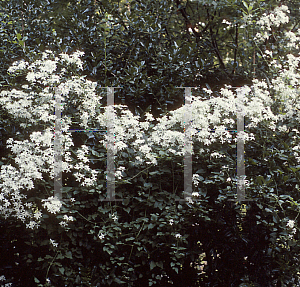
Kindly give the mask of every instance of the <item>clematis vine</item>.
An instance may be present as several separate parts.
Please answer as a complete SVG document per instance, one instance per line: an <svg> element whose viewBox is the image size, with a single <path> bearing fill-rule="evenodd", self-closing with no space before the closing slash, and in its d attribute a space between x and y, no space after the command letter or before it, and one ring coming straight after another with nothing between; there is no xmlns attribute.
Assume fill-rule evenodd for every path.
<svg viewBox="0 0 300 287"><path fill-rule="evenodd" d="M28 130L29 124L35 128L26 140L21 141L16 137L8 140L7 144L13 155L14 164L6 163L1 166L0 175L0 214L7 218L11 216L26 222L28 228L38 228L43 213L59 213L62 205L58 199L45 194L40 194L43 210L33 211L33 206L25 203L27 190L33 190L39 181L52 181L54 177L54 152L53 145L55 116L53 112L55 105L55 87L62 91L62 115L61 119L62 131L62 172L72 172L81 186L95 186L101 175L98 171L91 168L90 162L91 150L85 144L78 148L76 156L71 151L74 144L69 130L72 124L71 115L78 121L82 129L86 129L93 125L107 127L106 107L101 104L102 97L96 93L97 83L87 80L85 76L78 76L84 65L80 58L84 53L79 51L71 55L62 53L57 56L51 51L44 51L40 60L30 63L23 60L14 63L7 71L13 75L24 74L28 83L20 88L0 92L0 105L11 115L20 121L20 129ZM229 85L220 90L220 94L213 97L192 96L192 133L193 142L203 143L213 158L223 157L216 151L210 151L210 146L217 141L224 143L233 143L237 141L228 130L235 128L235 102L239 93L244 93L244 112L249 121L245 128L252 131L261 124L266 125L270 130L283 133L287 131L286 123L295 123L293 131L299 133L297 122L300 120L299 84L300 78L299 67L300 57L298 49L300 40L299 33L289 32L282 36L291 38L288 48L291 52L270 62L270 68L277 71L277 76L270 81L255 79L251 87L245 86L233 91ZM158 165L158 159L184 155L185 134L184 129L184 114L186 110L184 106L159 119L157 124L153 125L153 116L147 112L145 122L140 121L139 116L133 116L126 106L118 105L115 109L114 131L115 135L115 155L118 160L128 161L128 155L124 156L123 150L128 151L130 159L136 169L145 165ZM265 15L258 24L262 27L263 32L269 31L270 26L288 22L287 11L283 5L274 12L275 16ZM299 145L296 137L290 147L294 152L295 158L300 164ZM126 180L126 168L121 166L117 168L117 181ZM245 143L256 140L254 132L243 133ZM106 148L107 138L106 134L98 143ZM204 87L200 93L209 96L213 92ZM79 112L75 115L69 112L70 107L74 107ZM198 175L192 175L197 185L201 179ZM266 51L265 57L272 55L272 51ZM63 225L72 220L68 216ZM199 156L206 150L197 151ZM257 41L266 37L259 35ZM194 193L192 197L198 197L198 193ZM208 132L215 128L215 133ZM196 155L193 149L191 155ZM103 186L102 194L106 192ZM114 215L113 220L118 220Z"/></svg>

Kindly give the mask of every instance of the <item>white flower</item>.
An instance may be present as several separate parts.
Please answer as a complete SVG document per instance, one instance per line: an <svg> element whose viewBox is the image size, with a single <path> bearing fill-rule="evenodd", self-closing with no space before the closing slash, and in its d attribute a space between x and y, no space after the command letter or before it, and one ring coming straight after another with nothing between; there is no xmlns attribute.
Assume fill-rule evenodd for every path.
<svg viewBox="0 0 300 287"><path fill-rule="evenodd" d="M36 78L36 76L34 72L29 72L26 77L26 80L30 82L35 82Z"/></svg>
<svg viewBox="0 0 300 287"><path fill-rule="evenodd" d="M30 221L27 225L26 223L26 228L33 229L35 229L37 226L38 228L38 226L37 222L33 221Z"/></svg>
<svg viewBox="0 0 300 287"><path fill-rule="evenodd" d="M8 70L9 73L14 73L14 72L19 70L23 70L28 66L28 62L26 62L23 60L15 62L13 64Z"/></svg>
<svg viewBox="0 0 300 287"><path fill-rule="evenodd" d="M81 148L83 149L79 149L77 152L77 156L79 160L83 161L83 163L85 163L89 162L89 160L86 156L86 155L88 152L88 147L84 145Z"/></svg>
<svg viewBox="0 0 300 287"><path fill-rule="evenodd" d="M42 213L40 211L36 211L38 212L35 212L34 217L38 220L42 217Z"/></svg>
<svg viewBox="0 0 300 287"><path fill-rule="evenodd" d="M287 224L287 228L288 227L292 229L294 227L295 221L293 220L288 220Z"/></svg>
<svg viewBox="0 0 300 287"><path fill-rule="evenodd" d="M212 157L219 158L225 157L225 156L217 152L215 152L211 154Z"/></svg>
<svg viewBox="0 0 300 287"><path fill-rule="evenodd" d="M155 120L152 114L151 114L147 112L145 115L146 115L146 121L154 121Z"/></svg>
<svg viewBox="0 0 300 287"><path fill-rule="evenodd" d="M4 275L1 275L0 277L0 281L5 281L6 279Z"/></svg>
<svg viewBox="0 0 300 287"><path fill-rule="evenodd" d="M59 223L62 228L63 226L63 228L68 226L68 223L64 221L62 221Z"/></svg>
<svg viewBox="0 0 300 287"><path fill-rule="evenodd" d="M174 236L177 238L181 238L182 236L182 235L178 233Z"/></svg>
<svg viewBox="0 0 300 287"><path fill-rule="evenodd" d="M122 179L122 173L125 169L125 167L121 166L115 171L115 175L118 179Z"/></svg>
<svg viewBox="0 0 300 287"><path fill-rule="evenodd" d="M62 206L62 204L60 200L56 197L54 197L52 196L45 200L42 200L43 203L44 201L43 207L46 208L47 208L48 212L53 213L55 214L59 212Z"/></svg>
<svg viewBox="0 0 300 287"><path fill-rule="evenodd" d="M268 50L265 50L265 54L270 56L271 58L273 56L273 52Z"/></svg>
<svg viewBox="0 0 300 287"><path fill-rule="evenodd" d="M41 71L49 73L53 73L56 69L56 63L55 61L47 60L48 61L44 61L42 66L41 67Z"/></svg>
<svg viewBox="0 0 300 287"><path fill-rule="evenodd" d="M99 239L101 240L105 238L105 235L101 232L98 236Z"/></svg>
<svg viewBox="0 0 300 287"><path fill-rule="evenodd" d="M192 179L195 186L199 186L198 185L201 179L202 180L203 180L203 176L202 178L201 176L197 174L193 174L193 178Z"/></svg>
<svg viewBox="0 0 300 287"><path fill-rule="evenodd" d="M194 203L194 202L191 197L186 197L187 201L192 204Z"/></svg>
<svg viewBox="0 0 300 287"><path fill-rule="evenodd" d="M115 221L119 220L118 219L118 217L114 214L110 217Z"/></svg>
<svg viewBox="0 0 300 287"><path fill-rule="evenodd" d="M170 219L169 222L170 225L173 225L174 224L174 220L172 219Z"/></svg>
<svg viewBox="0 0 300 287"><path fill-rule="evenodd" d="M57 244L54 240L50 239L50 243L55 247L58 247L58 242Z"/></svg>
<svg viewBox="0 0 300 287"><path fill-rule="evenodd" d="M64 220L69 221L73 221L76 219L72 216L70 216L64 215L63 218Z"/></svg>
<svg viewBox="0 0 300 287"><path fill-rule="evenodd" d="M224 24L231 25L233 24L225 19L224 18L222 22Z"/></svg>

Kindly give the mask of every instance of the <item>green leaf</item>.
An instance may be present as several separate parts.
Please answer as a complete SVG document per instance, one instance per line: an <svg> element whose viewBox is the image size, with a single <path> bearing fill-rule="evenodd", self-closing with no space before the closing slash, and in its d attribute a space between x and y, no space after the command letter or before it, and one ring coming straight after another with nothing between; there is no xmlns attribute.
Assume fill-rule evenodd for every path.
<svg viewBox="0 0 300 287"><path fill-rule="evenodd" d="M136 239L133 237L128 237L130 238L126 238L125 241L129 241L134 240Z"/></svg>
<svg viewBox="0 0 300 287"><path fill-rule="evenodd" d="M60 252L57 257L57 259L64 259L65 258Z"/></svg>
<svg viewBox="0 0 300 287"><path fill-rule="evenodd" d="M91 151L92 155L99 157L100 157L100 154L96 151L92 149Z"/></svg>
<svg viewBox="0 0 300 287"><path fill-rule="evenodd" d="M153 261L151 261L150 264L150 270L151 270L156 267L156 263Z"/></svg>
<svg viewBox="0 0 300 287"><path fill-rule="evenodd" d="M266 182L265 181L263 176L257 176L256 178L256 182L261 185L262 185Z"/></svg>
<svg viewBox="0 0 300 287"><path fill-rule="evenodd" d="M279 222L278 218L279 220L278 215L275 216L274 214L273 218L273 220L276 224L277 223Z"/></svg>
<svg viewBox="0 0 300 287"><path fill-rule="evenodd" d="M160 173L157 171L152 171L154 172L149 172L150 175L154 175Z"/></svg>
<svg viewBox="0 0 300 287"><path fill-rule="evenodd" d="M151 229L155 227L155 225L151 223L148 225L148 229Z"/></svg>
<svg viewBox="0 0 300 287"><path fill-rule="evenodd" d="M111 255L113 251L114 250L110 250L107 246L104 246L103 249L103 251L105 251L109 254Z"/></svg>
<svg viewBox="0 0 300 287"><path fill-rule="evenodd" d="M151 214L151 220L153 221L157 221L158 217L156 214Z"/></svg>
<svg viewBox="0 0 300 287"><path fill-rule="evenodd" d="M152 187L152 183L145 182L144 185L145 188L147 189L151 187Z"/></svg>
<svg viewBox="0 0 300 287"><path fill-rule="evenodd" d="M128 214L131 210L131 208L129 207L125 208L122 209L125 210Z"/></svg>
<svg viewBox="0 0 300 287"><path fill-rule="evenodd" d="M65 270L64 267L59 267L61 268L58 268L61 274L63 275Z"/></svg>
<svg viewBox="0 0 300 287"><path fill-rule="evenodd" d="M123 203L126 207L130 202L130 198L126 198L123 200Z"/></svg>
<svg viewBox="0 0 300 287"><path fill-rule="evenodd" d="M116 277L115 279L114 277L114 281L119 284L125 283L127 282L123 281Z"/></svg>
<svg viewBox="0 0 300 287"><path fill-rule="evenodd" d="M67 258L72 259L73 257L72 256L72 252L70 251L68 251L65 256Z"/></svg>
<svg viewBox="0 0 300 287"><path fill-rule="evenodd" d="M22 37L22 35L18 33L17 32L17 36L16 34L18 40L20 40Z"/></svg>

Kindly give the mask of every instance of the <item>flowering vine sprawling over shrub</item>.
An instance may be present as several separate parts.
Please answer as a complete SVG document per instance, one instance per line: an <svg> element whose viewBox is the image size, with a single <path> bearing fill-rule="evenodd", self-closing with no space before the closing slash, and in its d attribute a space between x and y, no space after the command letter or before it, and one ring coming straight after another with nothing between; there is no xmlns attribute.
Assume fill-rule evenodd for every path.
<svg viewBox="0 0 300 287"><path fill-rule="evenodd" d="M67 110L67 106L73 105L77 107L81 128L88 128L90 123L96 123L102 127L106 127L106 120L105 113L96 113L96 109L101 105L100 101L102 97L93 93L96 85L83 77L70 75L71 79L67 79L67 69L63 67L59 73L53 74L59 67L76 65L76 69L80 70L82 63L79 57L83 53L77 52L70 56L61 53L59 58L53 56L52 52L48 51L42 54L42 59L32 64L22 61L13 64L9 71L11 73L27 73L28 85L23 85L20 91L14 90L2 92L0 102L10 114L14 115L22 122L27 121L39 127L43 125L48 127L43 131L33 131L28 140L20 141L10 139L7 143L15 155L15 163L18 167L6 164L1 167L1 196L2 204L1 211L6 217L12 214L23 221L27 218L32 219L30 213L32 205L25 207L20 200L26 196L20 191L34 189L34 180L43 180L43 174L50 176L46 180L53 179L54 154L53 145L53 130L55 98L54 88L57 86L63 93L63 112ZM232 135L226 130L234 127L235 110L236 94L242 89L245 95L245 116L249 118L249 123L245 128L256 128L260 122L267 122L269 127L275 131L278 120L284 121L298 120L300 104L296 102L297 91L293 84L299 75L295 71L295 62L300 59L288 54L286 63L279 77L272 80L275 93L271 96L264 81L255 81L251 89L247 87L238 89L235 93L228 88L222 89L221 96L205 100L195 96L192 105L193 116L192 129L193 140L203 143L208 146L218 140L232 142ZM128 111L123 110L123 106L116 106L121 112L121 116L117 118L114 125L116 153L117 157L121 159L123 150L131 151L131 159L136 159L135 165L141 164L146 160L146 164L157 164L157 158L161 157L162 150L165 156L182 156L184 148L184 117L185 107L180 108L168 116L158 119L159 123L155 126L150 124L153 119L149 113L145 122L141 122ZM63 163L63 171L78 170L75 174L78 180L84 185L95 185L97 172L89 168L87 155L92 152L84 145L78 151L77 159L80 163L72 164L76 159L72 158L70 149L73 145L71 134L67 132L71 125L71 116L65 113L62 118L63 141L62 150L65 159ZM287 112L276 115L271 110L274 94L277 101L284 101ZM245 134L244 141L255 140L254 133ZM39 83L43 87L39 93L33 90ZM106 146L106 137L99 142ZM29 124L21 123L21 127L26 128ZM90 181L87 177L87 171L92 176ZM285 126L278 126L277 129L282 130ZM215 129L216 133L210 133L210 129ZM292 148L297 149L296 141ZM77 94L76 98L72 97L73 93ZM286 84L287 75L290 75ZM34 226L31 222L30 227Z"/></svg>
<svg viewBox="0 0 300 287"><path fill-rule="evenodd" d="M40 242L43 247L48 246L48 250L36 258L28 257L28 263L41 262L36 270L46 270L45 284L58 284L57 273L75 286L84 280L86 284L125 284L132 287L136 280L143 280L143 269L147 265L149 278L140 284L173 284L181 267L189 270L191 263L181 264L188 252L184 244L197 245L195 254L190 254L193 260L200 250L212 254L213 259L207 258L208 263L229 257L231 244L251 241L251 248L263 245L261 254L266 253L262 242L267 238L273 245L267 249L268 256L281 260L289 255L292 262L299 260L294 254L298 249L299 234L296 214L300 212L295 182L300 168L299 137L300 104L299 99L299 35L290 31L281 37L290 37L289 52L268 62L275 76L271 79L255 79L252 85L233 89L228 85L212 98L212 91L205 88L200 90L200 95L192 98L192 118L193 158L206 160L213 171L198 163L198 170L193 172L194 190L185 207L180 204L175 207L167 204L167 200L174 200L179 193L175 187L174 163L178 165L184 155L185 135L185 106L157 119L157 125L151 113L146 113L145 121L134 115L123 105L116 105L114 128L117 196L124 198L123 206L99 206L106 195L105 177L106 135L102 137L95 133L84 136L84 143L76 144L70 130L76 122L81 129L105 128L107 124L107 107L102 103L103 96L96 93L97 84L79 75L84 63L80 59L84 52L76 52L70 55L62 53L57 56L54 52L47 50L36 60L31 63L22 60L13 64L8 71L12 76L23 76L28 83L18 88L2 91L0 95L0 105L7 113L15 118L26 138L20 138L20 134L8 140L7 145L11 152L0 168L0 213L5 219L14 218L23 222L33 235L43 234L44 240ZM244 115L246 119L245 132L241 134L249 150L249 167L254 166L246 183L252 194L262 200L250 213L248 223L243 223L245 210L238 216L236 226L242 234L240 238L231 236L232 230L228 230L225 203L229 192L234 193L233 176L235 167L229 168L231 147L235 145L236 139L229 130L235 129L237 97L243 93ZM53 193L54 167L54 150L55 94L58 89L62 94L62 173L72 173L77 185L63 187L63 201L58 200ZM288 22L288 9L283 5L269 15L265 15L257 24L262 26L261 33L255 36L258 42L268 38L269 27ZM185 232L196 226L207 228L210 223L222 235L230 235L228 249L218 246L214 251L210 243L217 238L207 239L198 228L193 242ZM288 143L279 142L280 150L274 145L265 149L262 132L269 132L268 137L284 138ZM259 261L257 252L246 256L237 255L239 263L247 264L251 274L251 263ZM288 181L281 169L282 165L287 167L285 171L296 176L289 183L292 188L288 196L280 182ZM273 181L255 175L256 170L262 170L267 166L275 180L274 187L267 186ZM246 232L265 236L258 242L249 237L244 238ZM85 262L81 250L82 246L91 252L91 256ZM163 188L159 181L166 175L173 178ZM254 158L256 148L266 153L259 161ZM219 215L213 214L214 204L223 210ZM268 207L269 202L277 203L275 211ZM100 254L107 263L96 261ZM67 267L69 260L78 269ZM267 51L265 57L270 58L273 51ZM277 194L267 191L269 187L273 191L277 188ZM215 270L207 269L213 278ZM271 232L265 230L269 223ZM284 254L285 250L291 251L290 255ZM35 282L40 283L41 278L35 278ZM39 240L32 236L29 241ZM248 252L247 245L242 252ZM155 246L157 240L161 246Z"/></svg>

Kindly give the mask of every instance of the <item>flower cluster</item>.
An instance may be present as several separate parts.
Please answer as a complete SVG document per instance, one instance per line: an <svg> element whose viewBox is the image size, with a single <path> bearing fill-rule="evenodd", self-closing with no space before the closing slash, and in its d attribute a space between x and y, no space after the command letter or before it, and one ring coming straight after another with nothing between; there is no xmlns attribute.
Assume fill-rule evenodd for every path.
<svg viewBox="0 0 300 287"><path fill-rule="evenodd" d="M295 224L294 220L288 220L287 224L287 228L288 227L292 229L294 228L294 224Z"/></svg>
<svg viewBox="0 0 300 287"><path fill-rule="evenodd" d="M0 286L3 287L11 287L12 285L12 283L6 283L5 285L1 284ZM0 278L0 282L4 282L6 279L4 275L1 275Z"/></svg>
<svg viewBox="0 0 300 287"><path fill-rule="evenodd" d="M61 227L65 228L67 227L69 222L71 222L75 221L75 218L72 216L64 215L63 217L63 221L62 221L59 223Z"/></svg>
<svg viewBox="0 0 300 287"><path fill-rule="evenodd" d="M14 165L2 165L0 172L0 184L1 190L0 203L0 213L5 217L14 216L25 222L28 228L34 228L38 226L40 218L39 213L33 213L31 207L22 204L26 197L21 191L37 188L34 183L38 180L48 181L54 178L55 167L54 160L54 131L53 127L56 117L53 113L56 102L54 89L57 85L62 94L62 101L73 107L77 105L79 112L79 117L83 118L87 110L90 115L94 115L102 97L95 94L96 84L72 73L76 70L82 69L82 62L79 57L83 55L83 52L76 52L70 56L63 53L56 58L50 50L43 52L41 59L30 64L22 60L16 62L9 68L8 72L16 75L24 73L29 85L23 85L21 89L14 89L0 92L0 104L10 114L20 121L20 127L28 130L28 126L36 125L36 129L30 135L29 139L21 141L10 139L6 143L14 155ZM70 172L73 167L70 148L73 144L71 134L66 132L70 129L71 119L68 115L63 115L60 121L62 133L61 140L62 154L64 158L62 162L62 172ZM59 206L51 201L44 204L48 211L57 212ZM95 181L96 171L91 171L93 179L87 178L83 184L87 185ZM88 169L86 159L81 166L76 166L77 170ZM68 107L65 103L60 109L67 111ZM36 84L40 84L40 92L35 89ZM78 99L73 100L74 93L79 94ZM42 124L44 131L38 131ZM46 173L48 177L44 178ZM72 98L68 99L72 94Z"/></svg>
<svg viewBox="0 0 300 287"><path fill-rule="evenodd" d="M257 41L263 41L269 39L270 33L266 32L272 30L272 26L278 27L282 24L288 23L289 22L289 18L286 13L290 13L287 6L283 5L276 7L274 11L268 14L264 13L264 14L256 24L260 26L261 26L261 30L262 32L257 33L255 37Z"/></svg>
<svg viewBox="0 0 300 287"><path fill-rule="evenodd" d="M82 186L92 186L96 181L98 173L96 170L92 170L86 163L90 162L89 161L87 157L88 151L88 147L82 144L81 149L78 149L77 154L77 158L79 159L79 163L75 164L73 168L78 172L73 173L76 178L76 182L77 181L81 182ZM90 177L88 176L91 175Z"/></svg>
<svg viewBox="0 0 300 287"><path fill-rule="evenodd" d="M0 286L3 287L11 287L12 285L12 283L6 283L3 285L2 283ZM2 280L2 282L6 280L5 276L3 275L1 275L0 278L0 283Z"/></svg>
<svg viewBox="0 0 300 287"><path fill-rule="evenodd" d="M295 226L295 221L293 220L288 220L287 224L286 225L289 229L291 234L289 234L289 239L293 239L293 237L296 233L297 230L296 229L294 226Z"/></svg>
<svg viewBox="0 0 300 287"><path fill-rule="evenodd" d="M59 212L62 206L62 202L56 197L55 197L52 196L45 200L45 199L42 200L43 204L43 207L47 209L48 212L55 214Z"/></svg>

